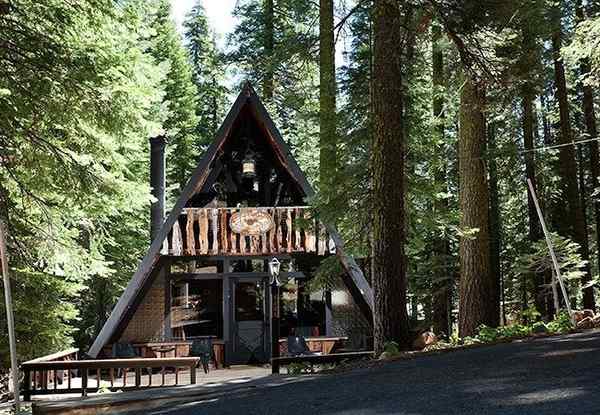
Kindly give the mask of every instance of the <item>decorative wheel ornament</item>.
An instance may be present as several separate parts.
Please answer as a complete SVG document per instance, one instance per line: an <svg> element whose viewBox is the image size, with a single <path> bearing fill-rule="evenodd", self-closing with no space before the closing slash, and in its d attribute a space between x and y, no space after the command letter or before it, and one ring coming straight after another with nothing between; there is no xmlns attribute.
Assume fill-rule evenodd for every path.
<svg viewBox="0 0 600 415"><path fill-rule="evenodd" d="M230 226L233 232L244 235L261 235L273 229L275 225L271 216L268 212L255 209L244 209L238 212L233 213L230 219Z"/></svg>

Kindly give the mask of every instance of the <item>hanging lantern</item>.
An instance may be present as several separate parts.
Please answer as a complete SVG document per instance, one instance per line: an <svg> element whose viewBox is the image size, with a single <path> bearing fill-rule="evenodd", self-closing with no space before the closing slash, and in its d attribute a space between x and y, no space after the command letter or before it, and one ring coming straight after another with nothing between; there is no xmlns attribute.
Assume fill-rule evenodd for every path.
<svg viewBox="0 0 600 415"><path fill-rule="evenodd" d="M251 151L248 150L242 162L242 176L245 178L254 178L256 175L256 161Z"/></svg>
<svg viewBox="0 0 600 415"><path fill-rule="evenodd" d="M278 287L282 285L279 279L281 262L275 257L274 256L268 264L269 269L269 273L271 277L271 281L270 284L273 285L278 286Z"/></svg>

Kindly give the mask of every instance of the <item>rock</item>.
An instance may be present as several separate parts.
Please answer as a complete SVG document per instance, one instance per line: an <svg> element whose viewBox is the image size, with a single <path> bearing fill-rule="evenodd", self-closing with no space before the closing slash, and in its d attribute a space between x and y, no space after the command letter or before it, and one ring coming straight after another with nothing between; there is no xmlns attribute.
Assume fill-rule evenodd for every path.
<svg viewBox="0 0 600 415"><path fill-rule="evenodd" d="M592 318L590 317L586 317L580 321L576 324L577 329L589 329L594 328L594 322Z"/></svg>
<svg viewBox="0 0 600 415"><path fill-rule="evenodd" d="M415 339L415 340L412 345L414 350L422 350L426 348L426 347L434 344L438 342L438 339L436 335L432 332L425 332L421 334Z"/></svg>

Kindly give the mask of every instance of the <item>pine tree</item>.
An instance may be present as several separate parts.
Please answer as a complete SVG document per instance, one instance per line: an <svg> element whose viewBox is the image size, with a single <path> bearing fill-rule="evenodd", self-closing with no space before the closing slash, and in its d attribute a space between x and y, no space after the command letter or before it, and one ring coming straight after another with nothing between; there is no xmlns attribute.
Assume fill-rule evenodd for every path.
<svg viewBox="0 0 600 415"><path fill-rule="evenodd" d="M574 146L566 145L559 148L559 168L558 173L561 180L561 191L565 202L563 220L559 221L561 233L572 238L572 240L580 245L582 258L587 261L589 257L589 249L587 237L585 212L581 204L580 192L586 191L578 188L577 165ZM550 12L551 16L550 21L552 25L552 47L554 66L555 85L559 109L560 125L559 144L570 144L573 138L570 115L569 101L564 64L561 55L563 33L561 19L561 3L552 6ZM584 288L583 307L590 309L595 309L593 287ZM588 263L582 280L584 284L591 281L591 271Z"/></svg>
<svg viewBox="0 0 600 415"><path fill-rule="evenodd" d="M481 324L496 326L499 318L498 307L493 300L496 289L490 269L489 220L489 192L484 158L486 142L486 130L484 110L486 99L484 86L468 73L463 86L461 96L459 153L460 185L460 209L461 219L460 226L463 233L460 240L460 262L461 266L459 318L459 335L464 336L472 336Z"/></svg>
<svg viewBox="0 0 600 415"><path fill-rule="evenodd" d="M582 108L584 116L585 124L586 139L594 139L598 137L597 128L596 115L594 105L594 96L593 89L590 84L584 81L580 84L583 94ZM599 186L598 178L600 175L600 156L599 143L596 141L592 141L588 144L589 158L590 188L593 193ZM597 255L599 256L598 264L600 268L600 201L596 197L593 204L594 208L594 213L596 236ZM581 0L577 0L575 5L576 7L576 16L579 24L586 20L586 13ZM583 79L590 74L591 70L589 59L585 58L580 61L580 75ZM582 194L586 192L587 188L585 187L581 189Z"/></svg>
<svg viewBox="0 0 600 415"><path fill-rule="evenodd" d="M234 14L239 22L228 39L229 48L228 59L240 80L249 80L255 85L278 127L292 148L292 152L311 179L318 179L319 162L312 151L318 147L319 76L318 67L318 56L315 51L318 40L317 26L312 24L318 19L318 10L312 0L241 0L235 4Z"/></svg>
<svg viewBox="0 0 600 415"><path fill-rule="evenodd" d="M415 10L405 2L374 1L373 14L374 37L373 58L373 122L374 126L372 151L373 209L373 254L374 330L375 352L382 353L386 342L395 341L406 348L410 340L406 298L407 289L405 247L406 240L405 219L405 176L404 163L406 143L404 114L406 110L405 106L404 76L407 66L404 60L408 59L414 40L414 26L411 33L410 26ZM404 44L404 35L409 40Z"/></svg>
<svg viewBox="0 0 600 415"><path fill-rule="evenodd" d="M432 105L434 121L434 135L437 141L436 145L439 156L434 177L437 186L441 192L447 189L447 169L446 154L444 154L445 140L445 123L446 119L444 106L445 102L444 59L444 52L442 42L442 27L435 22L432 28L432 73L433 101ZM432 320L434 332L450 334L450 321L452 279L448 277L449 267L449 242L443 233L438 232L433 236L434 256L433 262L434 272L432 286ZM445 214L449 208L447 198L434 196L433 209L433 215L439 217Z"/></svg>
<svg viewBox="0 0 600 415"><path fill-rule="evenodd" d="M198 159L198 138L194 132L199 121L196 115L197 101L197 88L193 81L193 74L187 52L172 20L170 2L166 0L153 0L150 6L155 7L151 15L152 20L151 27L154 31L151 37L150 51L157 64L163 65L167 68L167 73L163 83L165 93L162 105L167 114L163 126L168 141L167 164L167 178L169 186L174 185L181 187L185 184ZM177 189L173 191L178 194Z"/></svg>
<svg viewBox="0 0 600 415"><path fill-rule="evenodd" d="M320 76L320 104L319 108L320 130L320 188L327 198L335 198L333 193L337 175L337 128L336 99L335 54L334 31L334 0L320 0L320 34L319 38Z"/></svg>
<svg viewBox="0 0 600 415"><path fill-rule="evenodd" d="M193 71L193 79L198 91L196 114L198 121L196 132L200 152L204 150L211 141L224 115L226 108L226 100L227 90L223 83L223 79L225 70L220 53L217 48L215 35L210 29L202 2L198 1L188 14L184 23L186 40Z"/></svg>
<svg viewBox="0 0 600 415"><path fill-rule="evenodd" d="M0 14L0 43L11 46L12 53L0 53L0 187L2 215L10 229L10 249L19 355L24 360L57 351L72 344L74 337L83 348L120 293L147 240L147 210L150 198L147 180L147 137L155 133L161 119L154 110L161 97L160 81L164 73L145 52L140 15L137 11L111 1L97 0L39 2L22 0L17 9ZM0 336L0 356L8 356L5 336Z"/></svg>

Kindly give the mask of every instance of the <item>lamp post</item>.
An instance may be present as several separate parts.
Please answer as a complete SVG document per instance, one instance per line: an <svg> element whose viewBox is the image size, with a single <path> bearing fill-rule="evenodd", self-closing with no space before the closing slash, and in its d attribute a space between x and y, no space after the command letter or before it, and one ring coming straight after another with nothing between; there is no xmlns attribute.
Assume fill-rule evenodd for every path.
<svg viewBox="0 0 600 415"><path fill-rule="evenodd" d="M279 374L279 363L276 359L280 356L279 349L280 324L279 287L282 285L279 279L281 262L274 256L268 264L269 268L271 295L271 356L272 374Z"/></svg>

